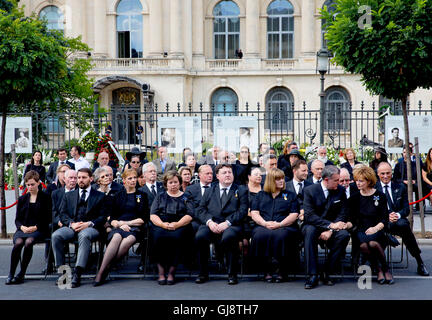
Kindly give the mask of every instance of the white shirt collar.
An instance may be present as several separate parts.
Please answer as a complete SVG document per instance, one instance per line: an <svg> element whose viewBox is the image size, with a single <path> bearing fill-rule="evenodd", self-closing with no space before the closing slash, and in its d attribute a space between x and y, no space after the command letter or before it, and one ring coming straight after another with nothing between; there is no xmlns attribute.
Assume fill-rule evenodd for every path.
<svg viewBox="0 0 432 320"><path fill-rule="evenodd" d="M154 184L152 184L148 182L146 182L147 187L151 190L151 186L154 185L155 187L155 189L157 189L157 185L155 180Z"/></svg>
<svg viewBox="0 0 432 320"><path fill-rule="evenodd" d="M230 186L226 187L226 188L227 190L227 194L229 192L232 185L232 183ZM219 186L221 193L223 188L224 188L219 182Z"/></svg>
<svg viewBox="0 0 432 320"><path fill-rule="evenodd" d="M383 190L385 191L385 186L388 185L391 190L391 181L387 184L386 184L381 181L381 185Z"/></svg>
<svg viewBox="0 0 432 320"><path fill-rule="evenodd" d="M327 199L327 197L329 193L328 189L324 186L323 182L320 183L320 184L323 190L325 196Z"/></svg>

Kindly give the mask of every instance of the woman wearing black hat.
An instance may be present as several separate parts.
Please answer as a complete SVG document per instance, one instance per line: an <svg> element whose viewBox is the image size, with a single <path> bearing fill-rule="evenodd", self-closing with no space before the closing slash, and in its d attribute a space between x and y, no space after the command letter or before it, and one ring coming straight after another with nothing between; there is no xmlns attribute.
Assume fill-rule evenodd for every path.
<svg viewBox="0 0 432 320"><path fill-rule="evenodd" d="M135 147L133 147L130 152L126 152L126 159L123 170L123 173L125 169L134 169L138 171L139 168L144 164L148 162L145 158L146 158L146 152L141 152L139 148Z"/></svg>
<svg viewBox="0 0 432 320"><path fill-rule="evenodd" d="M376 147L374 151L375 151L374 159L370 162L369 167L371 167L375 172L377 175L377 171L378 165L382 162L388 162L387 155L385 148L381 147Z"/></svg>

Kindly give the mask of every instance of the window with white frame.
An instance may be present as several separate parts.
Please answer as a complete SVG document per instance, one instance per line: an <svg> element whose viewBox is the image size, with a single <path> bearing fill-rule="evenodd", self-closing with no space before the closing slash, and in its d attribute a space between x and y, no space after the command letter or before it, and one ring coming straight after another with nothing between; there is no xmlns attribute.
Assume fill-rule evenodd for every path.
<svg viewBox="0 0 432 320"><path fill-rule="evenodd" d="M291 3L286 0L276 0L271 2L267 9L267 53L268 59L290 59L294 57L294 9Z"/></svg>
<svg viewBox="0 0 432 320"><path fill-rule="evenodd" d="M240 17L239 19L240 10L236 3L232 1L220 1L215 7L213 11L214 19L213 27L214 39L214 59L235 59L237 50L239 49L240 41Z"/></svg>
<svg viewBox="0 0 432 320"><path fill-rule="evenodd" d="M40 12L39 15L40 19L45 19L47 22L47 28L50 30L57 30L64 31L64 17L63 12L56 6L52 5L44 7Z"/></svg>
<svg viewBox="0 0 432 320"><path fill-rule="evenodd" d="M118 58L143 58L143 18L142 13L143 9L139 0L121 0L117 7L117 36Z"/></svg>

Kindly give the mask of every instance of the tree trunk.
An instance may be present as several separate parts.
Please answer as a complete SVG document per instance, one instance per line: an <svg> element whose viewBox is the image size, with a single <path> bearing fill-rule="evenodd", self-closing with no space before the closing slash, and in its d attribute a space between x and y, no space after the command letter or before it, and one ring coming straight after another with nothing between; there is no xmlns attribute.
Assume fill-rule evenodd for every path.
<svg viewBox="0 0 432 320"><path fill-rule="evenodd" d="M2 119L0 137L0 207L6 207L5 186L5 142L6 120L7 110L6 106L3 106L2 115L1 113ZM1 210L1 238L7 238L6 221L6 210Z"/></svg>
<svg viewBox="0 0 432 320"><path fill-rule="evenodd" d="M407 107L407 97L401 99L402 105L404 125L405 143L406 148L406 152L407 162L406 160L407 168L408 191L408 199L409 203L413 203L413 189L412 176L411 157L411 153L409 147L408 147L410 139L409 134L409 127ZM413 205L410 205L410 207L408 219L410 223L411 229L413 228Z"/></svg>

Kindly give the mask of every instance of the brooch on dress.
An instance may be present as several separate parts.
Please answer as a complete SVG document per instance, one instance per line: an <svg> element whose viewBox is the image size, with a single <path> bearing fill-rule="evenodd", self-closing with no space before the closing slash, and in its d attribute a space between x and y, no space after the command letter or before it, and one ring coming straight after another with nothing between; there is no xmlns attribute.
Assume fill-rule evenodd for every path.
<svg viewBox="0 0 432 320"><path fill-rule="evenodd" d="M235 198L238 198L238 190L236 190L235 193Z"/></svg>
<svg viewBox="0 0 432 320"><path fill-rule="evenodd" d="M284 200L287 200L287 193L284 193L283 196Z"/></svg>
<svg viewBox="0 0 432 320"><path fill-rule="evenodd" d="M375 201L374 204L376 206L380 205L379 204L378 200L380 199L379 196L374 196L373 199Z"/></svg>
<svg viewBox="0 0 432 320"><path fill-rule="evenodd" d="M140 203L141 195L136 195L136 200L139 204Z"/></svg>

